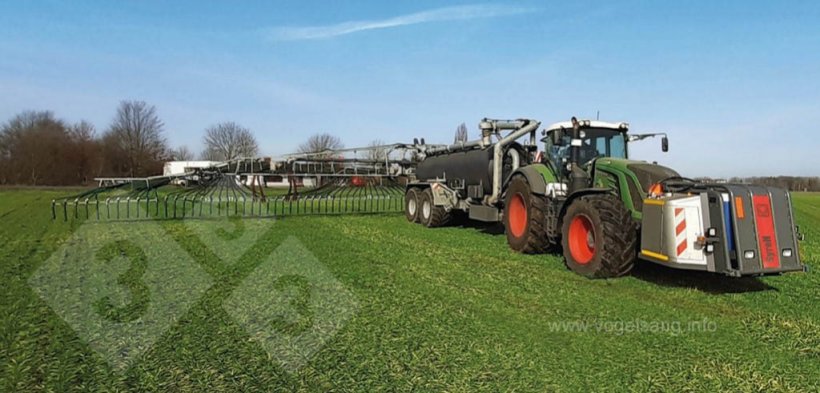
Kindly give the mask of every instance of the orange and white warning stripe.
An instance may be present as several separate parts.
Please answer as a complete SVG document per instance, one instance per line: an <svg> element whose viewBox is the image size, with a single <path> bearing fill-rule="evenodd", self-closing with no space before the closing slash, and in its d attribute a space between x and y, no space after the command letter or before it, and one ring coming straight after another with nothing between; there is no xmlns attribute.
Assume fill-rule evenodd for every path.
<svg viewBox="0 0 820 393"><path fill-rule="evenodd" d="M675 208L675 228L676 236L675 236L677 247L677 257L687 250L687 240L686 227L685 208Z"/></svg>

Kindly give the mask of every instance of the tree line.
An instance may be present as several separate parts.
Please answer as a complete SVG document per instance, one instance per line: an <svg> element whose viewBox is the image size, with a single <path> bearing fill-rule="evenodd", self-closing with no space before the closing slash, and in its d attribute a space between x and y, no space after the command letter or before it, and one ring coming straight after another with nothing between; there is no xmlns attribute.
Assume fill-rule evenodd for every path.
<svg viewBox="0 0 820 393"><path fill-rule="evenodd" d="M57 117L50 111L23 111L0 126L0 185L51 185L56 186L89 184L97 177L142 177L161 174L166 160L191 161L197 156L186 146L170 147L165 136L165 126L158 115L156 107L141 101L127 100L120 103L111 122L100 135L89 121L70 123ZM257 156L259 152L258 144L252 132L239 124L230 121L216 124L204 129L203 142L204 149L198 156L201 160L222 161ZM729 178L729 182L772 186L795 191L820 191L820 177L777 176L773 177ZM324 132L309 137L297 150L302 153L319 153L344 147L339 137ZM384 142L372 141L368 159L379 160L386 158L387 149L378 148ZM455 143L467 141L467 127L463 123L456 128ZM702 178L708 182L715 179Z"/></svg>
<svg viewBox="0 0 820 393"><path fill-rule="evenodd" d="M785 176L770 177L760 177L738 178L736 177L729 179L729 182L736 183L743 183L787 189L791 191L820 191L820 177L807 177Z"/></svg>
<svg viewBox="0 0 820 393"><path fill-rule="evenodd" d="M22 111L0 126L0 185L64 186L89 184L98 177L143 177L161 174L166 161L191 161L197 158L208 161L226 161L241 158L256 157L259 153L259 145L250 129L231 121L215 124L205 129L202 139L204 150L197 155L188 146L171 147L165 137L166 131L155 106L136 100L125 100L120 103L111 122L100 134L88 120L71 123L59 118L51 111ZM297 150L303 153L316 153L342 148L343 144L338 137L325 133L319 133L309 137Z"/></svg>
<svg viewBox="0 0 820 393"><path fill-rule="evenodd" d="M52 111L23 111L0 126L0 184L29 185L76 185L89 184L97 177L144 177L162 173L164 162L171 160L193 160L196 155L186 146L170 147L165 136L165 127L154 106L141 101L122 101L118 107L113 120L100 135L89 121L82 121L72 124L57 117ZM199 156L203 160L223 161L244 157L255 157L259 151L257 142L250 130L234 122L223 122L207 128L203 137L204 150Z"/></svg>

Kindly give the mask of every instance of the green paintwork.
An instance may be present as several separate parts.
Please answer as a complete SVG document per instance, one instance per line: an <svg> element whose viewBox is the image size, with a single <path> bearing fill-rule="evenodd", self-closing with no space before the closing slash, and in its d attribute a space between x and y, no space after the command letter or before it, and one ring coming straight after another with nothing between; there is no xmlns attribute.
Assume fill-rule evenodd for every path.
<svg viewBox="0 0 820 393"><path fill-rule="evenodd" d="M646 198L646 193L642 188L635 174L628 167L629 164L638 163L643 163L643 161L632 160L616 158L603 158L595 161L595 176L593 183L595 187L602 187L616 189L621 199L625 205L631 212L633 218L640 221L643 218L641 212L636 208L631 194L628 187L628 182L632 182L636 186L641 198ZM617 187L615 182L617 177Z"/></svg>
<svg viewBox="0 0 820 393"><path fill-rule="evenodd" d="M533 193L543 195L546 191L546 184L557 182L557 177L552 170L546 165L539 163L520 167L513 172L513 175L518 174L524 175L530 184Z"/></svg>
<svg viewBox="0 0 820 393"><path fill-rule="evenodd" d="M594 181L593 188L606 188L613 189L617 187L618 181L616 176L608 172L600 171L596 174Z"/></svg>
<svg viewBox="0 0 820 393"><path fill-rule="evenodd" d="M595 162L596 169L592 187L601 188L615 189L627 208L629 209L634 219L641 220L642 216L641 212L636 208L628 187L628 182L633 182L640 194L640 198L645 198L646 195L634 173L628 168L628 164L639 163L643 161L639 161L617 158L601 158ZM545 183L552 183L559 182L558 178L550 167L539 163L520 168L518 171L526 170L535 171L541 175Z"/></svg>
<svg viewBox="0 0 820 393"><path fill-rule="evenodd" d="M540 164L535 164L527 166L531 167L541 174L544 179L545 183L553 183L558 182L557 177L551 168L546 165L538 163Z"/></svg>

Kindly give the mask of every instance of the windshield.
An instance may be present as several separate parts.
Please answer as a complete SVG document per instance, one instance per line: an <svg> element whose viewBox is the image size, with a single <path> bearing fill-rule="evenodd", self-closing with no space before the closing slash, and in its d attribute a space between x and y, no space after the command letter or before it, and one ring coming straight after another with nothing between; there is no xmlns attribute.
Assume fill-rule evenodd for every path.
<svg viewBox="0 0 820 393"><path fill-rule="evenodd" d="M595 158L602 157L627 158L626 145L623 132L609 129L586 129L582 131L582 145L579 152L579 164L583 165ZM571 139L568 132L563 137L560 144L557 145L553 144L551 138L545 138L547 144L545 149L554 163L563 164L569 161L570 153L570 143Z"/></svg>

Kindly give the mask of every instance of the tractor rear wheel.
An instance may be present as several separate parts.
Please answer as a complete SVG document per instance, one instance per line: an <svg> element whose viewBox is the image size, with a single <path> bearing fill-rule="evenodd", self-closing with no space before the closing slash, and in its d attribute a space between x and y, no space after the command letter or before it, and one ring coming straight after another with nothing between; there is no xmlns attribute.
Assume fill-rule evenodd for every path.
<svg viewBox="0 0 820 393"><path fill-rule="evenodd" d="M515 176L510 182L506 190L503 219L508 243L513 250L524 253L540 253L546 251L549 245L545 227L545 218L544 214L547 204L545 197L532 193L529 184L524 176Z"/></svg>
<svg viewBox="0 0 820 393"><path fill-rule="evenodd" d="M568 268L577 273L590 278L599 278L620 277L630 272L637 258L637 225L620 199L613 195L605 194L598 194L580 197L569 206L563 220L562 231L562 243L565 262Z"/></svg>
<svg viewBox="0 0 820 393"><path fill-rule="evenodd" d="M410 188L406 191L405 198L405 215L408 221L416 223L420 222L419 221L419 191L415 188Z"/></svg>
<svg viewBox="0 0 820 393"><path fill-rule="evenodd" d="M420 195L418 209L419 222L427 227L437 227L446 225L450 220L451 214L444 209L443 207L435 205L431 188L426 188Z"/></svg>

